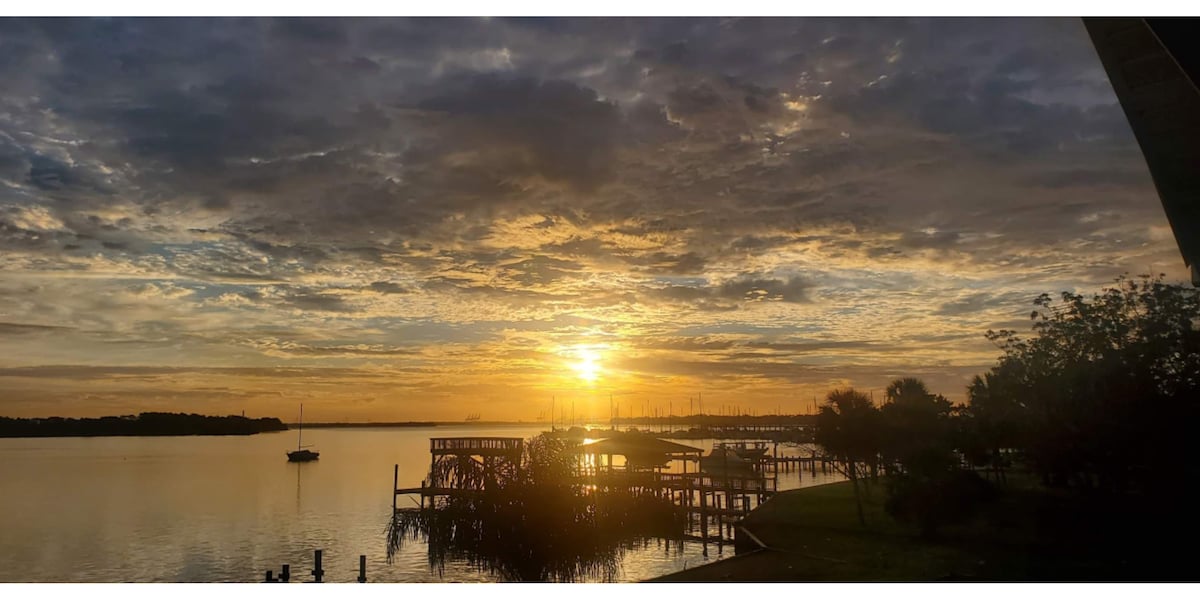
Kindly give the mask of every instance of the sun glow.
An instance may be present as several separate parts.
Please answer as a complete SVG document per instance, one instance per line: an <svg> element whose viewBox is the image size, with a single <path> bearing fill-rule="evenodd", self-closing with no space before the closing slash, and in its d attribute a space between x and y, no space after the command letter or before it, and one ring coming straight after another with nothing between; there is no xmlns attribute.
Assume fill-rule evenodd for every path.
<svg viewBox="0 0 1200 600"><path fill-rule="evenodd" d="M600 355L596 350L589 348L577 348L574 353L578 358L578 362L572 363L570 365L580 379L590 384L595 382L599 377L602 369L599 363L600 359Z"/></svg>

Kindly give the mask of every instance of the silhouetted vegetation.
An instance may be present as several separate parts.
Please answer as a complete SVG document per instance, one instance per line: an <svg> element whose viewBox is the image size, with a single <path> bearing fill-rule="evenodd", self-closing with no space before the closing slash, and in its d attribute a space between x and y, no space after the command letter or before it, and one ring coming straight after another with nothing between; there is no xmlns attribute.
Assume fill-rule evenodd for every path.
<svg viewBox="0 0 1200 600"><path fill-rule="evenodd" d="M1043 294L1034 301L1032 336L1027 338L1008 330L986 332L1003 352L996 366L969 384L967 405L955 406L914 378L898 379L888 386L884 405L877 407L866 396L851 389L831 392L818 418L816 438L841 465L852 482L861 522L860 481L885 476L889 493L884 506L892 518L916 524L924 535L933 535L944 525L969 520L982 503L995 499L1013 469L1030 473L1046 487L1065 490L1090 511L1111 511L1104 524L1112 539L1137 540L1158 525L1196 527L1190 496L1180 490L1200 474L1200 467L1192 455L1192 433L1200 412L1200 296L1196 290L1146 276L1135 279L1124 278L1090 298L1064 291L1058 302Z"/></svg>
<svg viewBox="0 0 1200 600"><path fill-rule="evenodd" d="M570 443L561 437L542 435L527 444L520 464L511 469L497 469L489 475L478 469L462 469L454 476L479 479L459 482L465 487L477 489L481 492L440 498L438 506L397 510L386 531L389 561L408 538L427 542L430 566L442 570L447 560L461 560L511 581L576 581L587 577L611 581L619 575L620 559L626 549L650 537L680 540L686 525L684 513L668 500L646 492L581 485L573 480L574 455L568 451Z"/></svg>
<svg viewBox="0 0 1200 600"><path fill-rule="evenodd" d="M992 486L973 472L962 469L963 461L959 443L964 439L956 433L962 428L963 413L942 396L929 391L923 381L913 378L904 378L893 381L886 390L886 402L880 409L881 439L881 456L888 478L888 498L885 506L889 514L900 520L917 524L923 535L934 536L943 524L963 521L973 515L980 504L995 497L996 493Z"/></svg>
<svg viewBox="0 0 1200 600"><path fill-rule="evenodd" d="M864 522L861 494L859 482L864 473L863 468L878 464L881 436L879 415L868 396L852 389L832 391L828 396L826 404L822 406L817 418L815 439L825 450L827 454L842 463L844 473L852 483L860 522Z"/></svg>
<svg viewBox="0 0 1200 600"><path fill-rule="evenodd" d="M993 446L1005 445L1016 449L1047 485L1116 492L1129 491L1172 494L1178 480L1191 481L1200 473L1192 454L1192 435L1200 407L1200 300L1195 289L1164 284L1160 278L1143 277L1138 280L1123 279L1090 299L1064 291L1058 304L1045 294L1037 299L1032 316L1035 336L1026 340L1012 331L987 332L1004 352L997 366L970 386L972 415L987 420Z"/></svg>
<svg viewBox="0 0 1200 600"><path fill-rule="evenodd" d="M240 416L209 416L194 414L150 412L133 415L78 419L61 417L20 419L0 417L0 437L60 437L83 436L172 436L195 435L249 435L264 432L288 430L278 418L268 417L253 419Z"/></svg>

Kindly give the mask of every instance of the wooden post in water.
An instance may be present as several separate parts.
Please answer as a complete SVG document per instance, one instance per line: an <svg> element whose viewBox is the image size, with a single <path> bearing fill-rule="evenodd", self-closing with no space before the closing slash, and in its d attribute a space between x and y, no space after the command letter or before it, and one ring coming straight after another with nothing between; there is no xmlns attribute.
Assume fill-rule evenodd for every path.
<svg viewBox="0 0 1200 600"><path fill-rule="evenodd" d="M313 570L311 572L314 578L314 582L321 583L323 578L324 572L322 568L322 556L323 552L320 548L314 551L314 561L315 565Z"/></svg>
<svg viewBox="0 0 1200 600"><path fill-rule="evenodd" d="M436 472L436 466L437 456L431 451L431 459L429 479L429 487L437 487L438 482Z"/></svg>
<svg viewBox="0 0 1200 600"><path fill-rule="evenodd" d="M277 581L273 576L273 570L267 570L265 574L265 578L264 583L272 583Z"/></svg>
<svg viewBox="0 0 1200 600"><path fill-rule="evenodd" d="M366 575L366 555L360 555L359 560L359 574L357 580L360 583L366 583L367 580Z"/></svg>
<svg viewBox="0 0 1200 600"><path fill-rule="evenodd" d="M723 544L723 520L724 516L722 512L722 505L723 499L721 494L714 492L714 502L716 509L716 524L718 545Z"/></svg>
<svg viewBox="0 0 1200 600"><path fill-rule="evenodd" d="M290 578L290 565L284 564L281 568L281 572L279 578L280 581L285 583L289 582Z"/></svg>

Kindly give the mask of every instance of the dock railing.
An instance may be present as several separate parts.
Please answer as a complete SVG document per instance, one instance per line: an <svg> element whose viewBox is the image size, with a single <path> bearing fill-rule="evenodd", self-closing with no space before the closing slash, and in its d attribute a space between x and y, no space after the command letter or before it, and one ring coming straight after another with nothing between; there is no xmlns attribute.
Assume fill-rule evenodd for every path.
<svg viewBox="0 0 1200 600"><path fill-rule="evenodd" d="M489 454L512 453L520 453L523 447L523 439L508 437L455 437L453 438L430 438L430 453L435 454L481 452Z"/></svg>

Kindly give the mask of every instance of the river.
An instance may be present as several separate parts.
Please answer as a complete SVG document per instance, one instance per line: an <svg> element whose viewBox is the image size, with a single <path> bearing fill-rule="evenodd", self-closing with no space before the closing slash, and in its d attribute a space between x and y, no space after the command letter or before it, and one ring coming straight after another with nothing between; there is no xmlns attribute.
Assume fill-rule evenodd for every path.
<svg viewBox="0 0 1200 600"><path fill-rule="evenodd" d="M532 437L545 428L533 425L474 425L404 428L313 429L305 431L305 442L321 453L320 461L300 464L286 462L285 451L295 448L294 431L243 436L47 438L0 439L0 582L251 582L261 580L265 571L290 563L294 581L310 580L314 548L323 549L326 582L351 582L358 576L358 555L366 554L369 582L496 581L496 577L462 562L447 564L441 573L429 565L423 543L406 544L392 564L387 564L385 530L391 509L393 465L399 464L400 487L418 486L429 470L429 437L480 436ZM684 543L682 551L654 541L625 553L618 581L638 581L732 555L730 546L721 555L711 543L707 558L698 543ZM780 473L779 490L834 481L836 476ZM708 450L712 440L678 440ZM800 448L779 446L785 454L799 454Z"/></svg>

